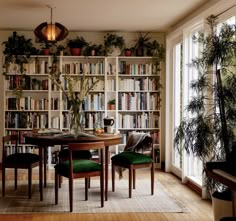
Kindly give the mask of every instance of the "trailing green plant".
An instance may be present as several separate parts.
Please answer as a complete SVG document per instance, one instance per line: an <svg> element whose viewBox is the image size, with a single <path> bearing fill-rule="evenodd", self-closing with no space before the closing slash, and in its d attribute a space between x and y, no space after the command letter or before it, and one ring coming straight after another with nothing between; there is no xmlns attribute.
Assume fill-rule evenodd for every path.
<svg viewBox="0 0 236 221"><path fill-rule="evenodd" d="M6 46L5 47L3 51L3 53L5 56L5 63L8 63L13 62L16 64L20 64L27 63L30 55L35 55L39 54L39 50L34 47L32 43L32 39L27 39L22 35L18 35L17 32L13 32L13 33L9 38L8 36L8 40L3 42L2 45Z"/></svg>
<svg viewBox="0 0 236 221"><path fill-rule="evenodd" d="M19 78L19 82L16 87L12 91L12 92L15 96L17 99L18 103L22 95L22 91L25 86L25 70L24 65L27 64L30 57L30 55L35 55L39 54L39 50L34 47L32 43L32 39L27 39L22 35L18 35L17 32L13 32L11 36L7 40L2 43L5 47L3 51L4 57L3 72L3 76L4 74L6 78L8 78L7 73L10 67L15 69L18 70Z"/></svg>
<svg viewBox="0 0 236 221"><path fill-rule="evenodd" d="M96 56L103 56L104 54L104 48L102 44L91 44L91 43L87 45L83 51L83 54L86 56L91 56L93 49L94 51Z"/></svg>
<svg viewBox="0 0 236 221"><path fill-rule="evenodd" d="M118 48L122 51L125 46L125 41L123 36L119 36L115 34L107 33L104 37L104 44L106 52L106 53L110 53L111 52L111 48L113 47Z"/></svg>
<svg viewBox="0 0 236 221"><path fill-rule="evenodd" d="M183 148L189 154L191 153L202 161L204 169L207 161L227 161L230 151L232 151L232 145L235 139L234 131L236 124L236 75L235 71L236 61L235 57L236 55L235 25L230 25L224 24L218 33L217 30L216 16L210 16L207 20L210 27L210 33L207 35L200 33L199 37L193 39L202 46L200 56L192 61L189 67L197 69L198 78L190 83L190 87L194 94L186 108L189 115L182 120L176 130L174 142L176 147L180 152ZM215 189L218 185L211 179L207 179L206 187L211 191Z"/></svg>
<svg viewBox="0 0 236 221"><path fill-rule="evenodd" d="M116 102L116 100L114 99L110 100L108 102L109 105L114 105Z"/></svg>
<svg viewBox="0 0 236 221"><path fill-rule="evenodd" d="M150 56L156 57L161 60L164 60L165 56L165 50L163 45L159 43L155 40L154 39L151 43L150 41L146 43L147 51L147 55Z"/></svg>

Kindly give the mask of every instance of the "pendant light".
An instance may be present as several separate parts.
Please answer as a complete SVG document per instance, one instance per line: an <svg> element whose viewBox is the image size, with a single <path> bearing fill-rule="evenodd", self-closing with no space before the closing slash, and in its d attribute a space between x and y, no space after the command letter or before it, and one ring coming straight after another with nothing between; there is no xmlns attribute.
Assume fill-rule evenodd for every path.
<svg viewBox="0 0 236 221"><path fill-rule="evenodd" d="M50 8L51 12L51 16L50 23L44 22L37 26L35 30L34 29L34 33L39 40L46 42L50 42L54 43L58 41L64 40L67 36L69 32L68 31L66 27L65 28L62 24L55 22L57 23L53 23L52 21L53 15L53 9L51 6L47 6Z"/></svg>

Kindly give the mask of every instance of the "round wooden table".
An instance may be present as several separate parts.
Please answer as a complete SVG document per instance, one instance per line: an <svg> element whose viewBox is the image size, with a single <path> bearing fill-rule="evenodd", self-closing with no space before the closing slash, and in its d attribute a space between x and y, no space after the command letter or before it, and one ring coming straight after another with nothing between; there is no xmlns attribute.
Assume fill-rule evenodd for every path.
<svg viewBox="0 0 236 221"><path fill-rule="evenodd" d="M88 136L80 136L76 138L71 136L65 136L62 134L54 134L56 135L50 134L42 134L31 132L24 135L25 139L25 143L30 144L37 145L39 149L39 155L40 159L39 166L39 173L40 175L39 180L40 198L41 202L43 199L43 158L46 159L47 153L47 147L57 145L68 145L69 143L88 142L92 142L103 141L105 144L105 200L109 199L108 198L108 176L109 154L109 146L116 145L121 143L122 138L120 134L114 135L116 134L97 134L93 136L93 135L88 134ZM46 188L46 160L44 160L44 185Z"/></svg>

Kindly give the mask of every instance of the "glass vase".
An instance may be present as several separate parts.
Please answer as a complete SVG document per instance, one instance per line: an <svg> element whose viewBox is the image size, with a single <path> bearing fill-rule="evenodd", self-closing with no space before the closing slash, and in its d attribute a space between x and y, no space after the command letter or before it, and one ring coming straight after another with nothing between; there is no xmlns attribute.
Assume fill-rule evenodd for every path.
<svg viewBox="0 0 236 221"><path fill-rule="evenodd" d="M76 137L82 132L84 132L85 122L85 114L83 108L83 103L77 100L78 101L71 101L70 113L69 118L70 126L69 124L70 132L70 133L74 135Z"/></svg>

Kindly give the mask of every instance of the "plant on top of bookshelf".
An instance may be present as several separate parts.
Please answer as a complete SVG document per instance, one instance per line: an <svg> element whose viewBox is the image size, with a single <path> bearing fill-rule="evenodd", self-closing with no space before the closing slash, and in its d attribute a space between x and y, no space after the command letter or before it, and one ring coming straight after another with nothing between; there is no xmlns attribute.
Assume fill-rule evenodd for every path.
<svg viewBox="0 0 236 221"><path fill-rule="evenodd" d="M146 34L139 33L138 38L134 41L136 42L134 47L136 51L136 55L139 56L144 56L145 54L145 49L147 49L148 43L151 38L147 35L149 35L149 32L145 33Z"/></svg>
<svg viewBox="0 0 236 221"><path fill-rule="evenodd" d="M107 33L104 37L104 44L106 52L107 55L118 56L120 55L122 50L124 49L125 45L125 41L123 36L118 36L117 34Z"/></svg>
<svg viewBox="0 0 236 221"><path fill-rule="evenodd" d="M104 54L104 48L102 44L93 44L89 43L85 48L83 51L83 55L88 56L103 56Z"/></svg>
<svg viewBox="0 0 236 221"><path fill-rule="evenodd" d="M88 46L88 42L83 38L85 37L79 36L75 37L77 38L72 39L68 39L67 41L67 45L70 49L71 54L74 55L80 55L81 53L82 48L85 48L83 47Z"/></svg>

